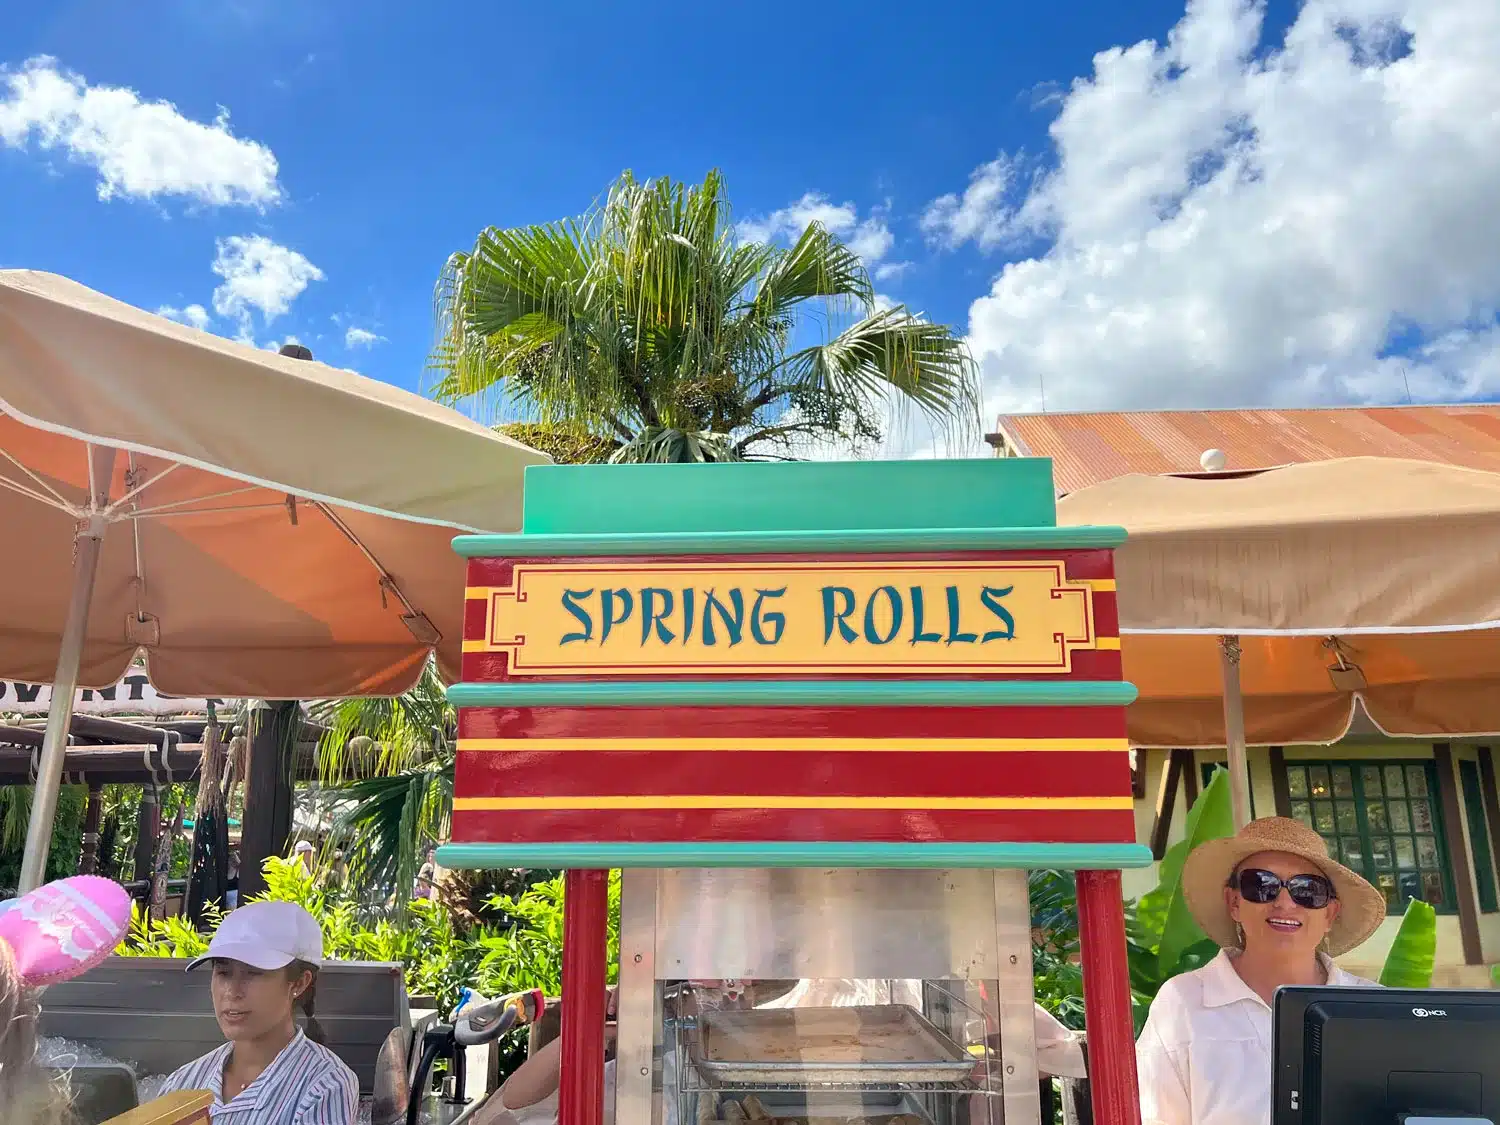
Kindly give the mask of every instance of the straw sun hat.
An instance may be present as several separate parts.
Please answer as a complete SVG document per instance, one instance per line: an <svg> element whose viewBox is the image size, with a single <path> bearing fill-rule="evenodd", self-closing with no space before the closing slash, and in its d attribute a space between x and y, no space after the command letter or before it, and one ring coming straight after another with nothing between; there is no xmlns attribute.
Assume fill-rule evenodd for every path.
<svg viewBox="0 0 1500 1125"><path fill-rule="evenodd" d="M1383 894L1351 870L1331 859L1321 836L1300 822L1289 818L1273 817L1254 820L1233 837L1210 840L1192 850L1182 870L1182 889L1189 911L1208 937L1225 949L1238 949L1241 943L1223 894L1232 874L1247 858L1260 853L1286 853L1305 860L1332 882L1341 909L1327 936L1328 955L1339 956L1363 943L1385 919L1387 906Z"/></svg>

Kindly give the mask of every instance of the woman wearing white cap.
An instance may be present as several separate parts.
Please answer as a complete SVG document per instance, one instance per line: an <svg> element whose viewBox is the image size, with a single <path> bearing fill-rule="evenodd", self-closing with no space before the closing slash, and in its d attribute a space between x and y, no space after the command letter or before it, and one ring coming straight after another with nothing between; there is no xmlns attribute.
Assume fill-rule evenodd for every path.
<svg viewBox="0 0 1500 1125"><path fill-rule="evenodd" d="M322 932L316 920L302 907L289 903L259 901L227 914L204 956L191 962L188 972L206 963L212 964L211 994L219 1026L229 1042L172 1074L161 1091L210 1090L215 1097L210 1112L215 1125L354 1125L358 1106L358 1084L354 1073L322 1043L322 1032L314 1017L316 977L322 957ZM300 1007L306 1017L306 1030L297 1029L294 1012Z"/></svg>
<svg viewBox="0 0 1500 1125"><path fill-rule="evenodd" d="M1345 972L1331 960L1365 941L1386 916L1386 902L1381 893L1353 871L1331 859L1320 836L1296 820L1265 817L1251 822L1234 837L1208 841L1190 852L1182 871L1182 889L1189 911L1202 930L1222 948L1220 955L1206 966L1168 980L1157 993L1136 1048L1144 1125L1270 1125L1272 1094L1272 1000L1277 987L1317 985L1368 986L1372 984Z"/></svg>

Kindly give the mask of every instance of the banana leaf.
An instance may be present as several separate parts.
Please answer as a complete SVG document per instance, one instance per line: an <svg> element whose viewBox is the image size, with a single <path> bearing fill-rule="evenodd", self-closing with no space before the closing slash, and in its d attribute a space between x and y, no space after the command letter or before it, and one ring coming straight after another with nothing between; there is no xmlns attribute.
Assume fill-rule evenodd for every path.
<svg viewBox="0 0 1500 1125"><path fill-rule="evenodd" d="M1435 963L1436 943L1436 914L1432 904L1413 898L1409 902L1396 937L1379 976L1379 984L1385 987L1408 988L1430 988Z"/></svg>
<svg viewBox="0 0 1500 1125"><path fill-rule="evenodd" d="M1170 849L1161 863L1161 881L1158 887L1142 901L1142 915L1159 914L1162 920L1157 952L1158 968L1163 979L1180 972L1185 952L1207 941L1206 936L1190 915L1181 887L1182 869L1188 855L1194 848L1209 840L1231 836L1234 832L1227 771L1217 768L1187 815L1184 839ZM1201 963L1203 949L1195 950L1195 963Z"/></svg>

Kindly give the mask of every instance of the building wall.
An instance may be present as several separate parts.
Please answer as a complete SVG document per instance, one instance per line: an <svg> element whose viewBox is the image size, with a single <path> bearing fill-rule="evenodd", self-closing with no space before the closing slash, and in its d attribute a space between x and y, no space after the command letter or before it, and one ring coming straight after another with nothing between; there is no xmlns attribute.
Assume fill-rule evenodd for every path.
<svg viewBox="0 0 1500 1125"><path fill-rule="evenodd" d="M1287 747L1284 754L1288 764L1301 760L1343 760L1433 759L1431 743L1387 740L1379 741L1358 740L1333 746ZM1437 917L1437 964L1440 969L1435 983L1474 986L1489 984L1486 970L1465 965L1458 913L1443 913ZM1165 751L1142 751L1145 797L1136 802L1137 840L1149 844L1155 815L1155 802L1169 754ZM1400 916L1390 916L1363 946L1340 959L1343 966L1364 976L1377 974L1399 927ZM1275 800L1269 749L1252 747L1247 751L1255 816L1275 815ZM1500 963L1500 912L1478 914L1481 953L1486 964ZM1152 889L1159 879L1157 865L1124 873L1125 896L1138 897ZM1470 862L1462 872L1449 870L1455 885L1461 877L1477 892L1472 834L1464 804L1460 799L1460 825ZM1168 842L1175 843L1182 838L1186 816L1185 795L1179 787ZM1479 760L1479 746L1453 744L1454 785L1461 785L1457 772L1460 760ZM1224 761L1224 751L1197 751L1194 756L1197 772L1206 763Z"/></svg>

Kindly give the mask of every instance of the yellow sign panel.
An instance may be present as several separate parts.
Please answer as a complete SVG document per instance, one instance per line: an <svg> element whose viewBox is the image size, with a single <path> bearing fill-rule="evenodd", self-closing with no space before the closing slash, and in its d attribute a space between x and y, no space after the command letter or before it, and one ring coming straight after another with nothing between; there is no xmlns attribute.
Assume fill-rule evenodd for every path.
<svg viewBox="0 0 1500 1125"><path fill-rule="evenodd" d="M509 673L520 676L781 674L1068 673L1074 650L1116 646L1119 642L1096 637L1090 582L1068 580L1062 560L898 562L611 562L595 565L580 561L515 564L513 586L470 589L467 596L487 601L485 638L465 641L465 651L510 652Z"/></svg>

